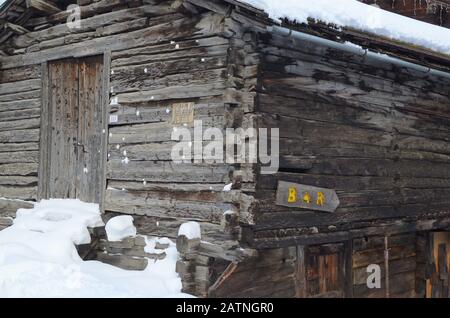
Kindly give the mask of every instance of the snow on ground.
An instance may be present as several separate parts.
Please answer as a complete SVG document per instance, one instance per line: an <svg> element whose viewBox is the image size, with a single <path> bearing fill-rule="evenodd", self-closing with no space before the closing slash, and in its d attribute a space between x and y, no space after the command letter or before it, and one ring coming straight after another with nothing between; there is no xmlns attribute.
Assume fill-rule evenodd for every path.
<svg viewBox="0 0 450 318"><path fill-rule="evenodd" d="M356 0L285 0L281 1L277 0L238 0L241 2L249 4L257 8L262 9L267 13L275 20L284 18L301 23L306 23L308 18L310 18L337 25L339 27L349 27L366 32L372 33L392 39L426 48L435 51L450 55L450 29L434 25L406 17L372 6L361 3Z"/></svg>
<svg viewBox="0 0 450 318"><path fill-rule="evenodd" d="M158 241L165 244L170 243L170 247L166 251L167 257L163 260L150 263L146 271L126 271L95 261L84 261L79 257L74 243L88 243L90 239L88 235L87 227L102 225L98 206L75 200L49 200L36 204L33 210L19 210L12 226L0 232L0 297L75 298L109 298L136 297L140 298L161 297L190 297L181 293L181 282L175 271L178 254L174 243L167 239L149 239L149 250Z"/></svg>

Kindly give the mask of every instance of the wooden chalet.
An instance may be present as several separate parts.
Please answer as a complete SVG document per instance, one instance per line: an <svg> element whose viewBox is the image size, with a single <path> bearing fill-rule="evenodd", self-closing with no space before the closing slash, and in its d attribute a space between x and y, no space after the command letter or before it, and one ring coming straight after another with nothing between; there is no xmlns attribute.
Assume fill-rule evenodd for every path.
<svg viewBox="0 0 450 318"><path fill-rule="evenodd" d="M100 204L106 219L123 214L133 215L140 235L165 236L176 240L180 225L190 220L201 224L202 240L177 238L181 258L176 267L186 292L205 297L449 297L450 226L450 56L345 27L338 29L315 20L306 25L293 21L273 22L265 12L235 0L65 0L7 0L0 11L0 227L8 226L17 208L30 206L33 201L50 198L74 198ZM260 164L177 164L171 161L172 131L180 124L172 114L181 108L210 128L264 127L280 129L280 168L277 174L262 175ZM129 250L140 242L107 245L101 235L86 255L119 265L129 264L117 254L137 258ZM321 212L302 196L303 186L335 192L339 202L336 211ZM381 268L381 288L368 288L368 266L375 264ZM287 200L291 189L297 189L301 206ZM223 192L224 186L233 183L231 191ZM76 25L78 12L82 20Z"/></svg>

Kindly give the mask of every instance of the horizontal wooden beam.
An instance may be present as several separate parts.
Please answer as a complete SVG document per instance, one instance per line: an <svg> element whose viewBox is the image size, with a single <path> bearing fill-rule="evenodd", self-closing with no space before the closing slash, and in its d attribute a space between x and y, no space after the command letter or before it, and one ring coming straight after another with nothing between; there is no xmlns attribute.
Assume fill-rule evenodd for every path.
<svg viewBox="0 0 450 318"><path fill-rule="evenodd" d="M22 35L29 32L27 29L19 25L8 22L6 22L3 27L5 30L9 30L16 34L21 35Z"/></svg>
<svg viewBox="0 0 450 318"><path fill-rule="evenodd" d="M40 0L27 0L26 2L27 8L31 8L37 11L48 14L56 14L62 12L62 10L57 7L53 4L48 1Z"/></svg>

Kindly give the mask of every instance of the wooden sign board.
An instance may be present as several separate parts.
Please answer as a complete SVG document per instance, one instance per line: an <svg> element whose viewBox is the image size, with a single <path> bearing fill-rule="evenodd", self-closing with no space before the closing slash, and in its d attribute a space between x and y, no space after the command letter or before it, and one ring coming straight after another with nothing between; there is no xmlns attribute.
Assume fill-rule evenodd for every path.
<svg viewBox="0 0 450 318"><path fill-rule="evenodd" d="M294 208L298 208L332 213L336 211L340 203L339 199L335 190L316 187L281 181L279 181L276 200L276 205Z"/></svg>
<svg viewBox="0 0 450 318"><path fill-rule="evenodd" d="M195 104L193 103L177 103L172 105L172 124L175 125L182 125L186 124L189 125L194 123L194 108Z"/></svg>

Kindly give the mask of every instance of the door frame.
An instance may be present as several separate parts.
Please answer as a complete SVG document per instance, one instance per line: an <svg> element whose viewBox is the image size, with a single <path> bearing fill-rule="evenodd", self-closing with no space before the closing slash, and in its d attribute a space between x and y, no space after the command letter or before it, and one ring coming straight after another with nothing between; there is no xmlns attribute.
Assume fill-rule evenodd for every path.
<svg viewBox="0 0 450 318"><path fill-rule="evenodd" d="M42 103L41 108L40 137L39 145L40 149L38 179L38 191L37 200L50 199L48 190L49 174L50 168L49 163L51 132L51 109L49 91L50 87L49 78L49 62L59 60L59 59L44 61L41 65L42 94L41 99ZM98 54L81 56L76 56L77 59L81 59L96 56L103 56L102 93L102 102L101 109L103 120L103 133L101 139L101 155L102 159L99 168L102 182L101 183L100 210L104 215L107 177L107 153L109 130L108 109L110 98L109 94L110 90L111 56L111 51L106 49L102 54ZM69 57L64 57L64 59Z"/></svg>

